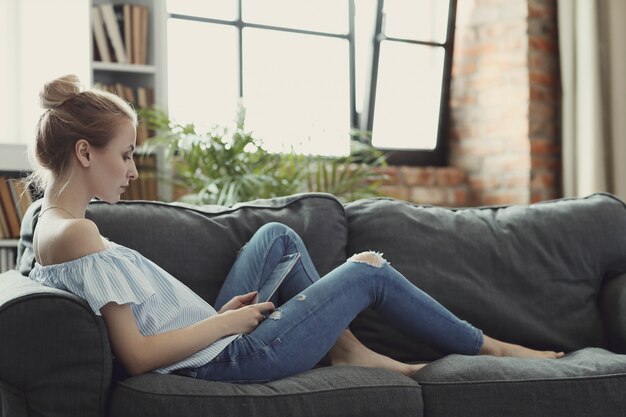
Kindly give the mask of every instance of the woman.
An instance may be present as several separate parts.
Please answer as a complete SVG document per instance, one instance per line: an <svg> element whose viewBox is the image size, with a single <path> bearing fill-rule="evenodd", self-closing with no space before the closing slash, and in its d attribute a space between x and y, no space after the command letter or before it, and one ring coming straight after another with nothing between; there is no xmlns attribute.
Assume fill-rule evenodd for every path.
<svg viewBox="0 0 626 417"><path fill-rule="evenodd" d="M496 340L456 317L394 270L378 253L370 252L357 254L320 280L300 237L286 226L274 222L263 226L243 249L228 275L213 308L176 279L135 251L112 242L101 236L96 224L84 217L87 206L94 196L113 205L138 174L134 164L136 114L126 102L111 94L95 90L82 91L76 76L66 76L47 83L40 95L45 111L39 122L36 143L36 157L43 170L34 173L33 178L45 191L34 238L36 264L29 277L44 284L70 291L85 299L97 315L103 315L114 352L131 375L153 371L163 373L176 372L204 379L237 382L253 382L274 380L310 369L327 353L332 365L346 364L385 368L411 376L424 365L405 364L371 351L359 342L347 327L360 311L371 306L406 334L448 353L550 358L562 357L562 352L538 351ZM256 302L257 292L280 263L294 253L300 256L271 300Z"/></svg>

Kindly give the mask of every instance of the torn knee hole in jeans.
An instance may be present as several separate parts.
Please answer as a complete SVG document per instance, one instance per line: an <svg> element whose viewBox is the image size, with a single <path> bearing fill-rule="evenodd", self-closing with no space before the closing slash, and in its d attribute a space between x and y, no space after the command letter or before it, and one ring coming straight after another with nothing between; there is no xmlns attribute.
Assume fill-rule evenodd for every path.
<svg viewBox="0 0 626 417"><path fill-rule="evenodd" d="M378 268L382 267L385 264L389 262L384 258L382 253L373 251L368 251L366 252L359 253L352 256L347 260L351 262L365 263Z"/></svg>
<svg viewBox="0 0 626 417"><path fill-rule="evenodd" d="M281 310L277 309L270 314L268 318L274 320L279 320L282 318L282 314Z"/></svg>

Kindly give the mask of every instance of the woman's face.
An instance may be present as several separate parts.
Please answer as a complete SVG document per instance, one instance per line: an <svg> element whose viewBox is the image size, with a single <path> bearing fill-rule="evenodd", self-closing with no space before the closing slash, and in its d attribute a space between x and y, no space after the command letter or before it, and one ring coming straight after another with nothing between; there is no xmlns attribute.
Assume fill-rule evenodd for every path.
<svg viewBox="0 0 626 417"><path fill-rule="evenodd" d="M127 188L130 181L138 178L138 173L134 163L133 154L136 143L136 130L133 124L128 120L124 119L120 124L109 144L105 148L99 149L94 149L92 153L93 155L92 168L90 177L95 197L112 204L120 200L121 195Z"/></svg>

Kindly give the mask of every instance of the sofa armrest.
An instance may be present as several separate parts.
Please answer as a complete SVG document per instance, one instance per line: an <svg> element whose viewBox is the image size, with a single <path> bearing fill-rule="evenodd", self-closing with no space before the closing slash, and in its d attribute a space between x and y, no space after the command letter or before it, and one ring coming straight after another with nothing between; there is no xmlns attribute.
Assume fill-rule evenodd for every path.
<svg viewBox="0 0 626 417"><path fill-rule="evenodd" d="M626 353L626 274L622 274L611 279L603 285L600 295L600 306L607 335L610 349L617 353Z"/></svg>
<svg viewBox="0 0 626 417"><path fill-rule="evenodd" d="M0 391L3 401L13 402L16 407L29 409L29 416L104 416L112 374L112 356L109 342L103 320L92 312L84 301L69 293L43 286L23 276L16 270L0 274Z"/></svg>

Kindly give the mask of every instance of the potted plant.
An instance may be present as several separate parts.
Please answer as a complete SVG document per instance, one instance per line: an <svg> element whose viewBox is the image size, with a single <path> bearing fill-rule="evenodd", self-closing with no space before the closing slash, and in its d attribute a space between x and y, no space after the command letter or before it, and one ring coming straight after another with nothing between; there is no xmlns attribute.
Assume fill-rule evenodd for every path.
<svg viewBox="0 0 626 417"><path fill-rule="evenodd" d="M167 113L157 108L140 109L140 116L155 135L146 141L142 151L149 152L156 146L164 146L166 158L172 163L174 176L168 180L185 192L180 200L187 203L228 205L260 198L268 198L310 191L331 193L344 202L378 195L377 187L385 178L380 168L386 165L384 155L379 151L365 145L354 143L354 150L350 156L336 157L299 154L295 152L283 153L268 152L263 146L263 141L245 128L245 109L240 105L234 127L215 126L205 133L199 133L193 124L182 125L171 119Z"/></svg>

